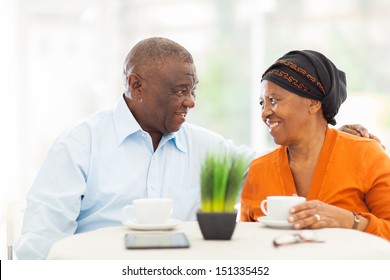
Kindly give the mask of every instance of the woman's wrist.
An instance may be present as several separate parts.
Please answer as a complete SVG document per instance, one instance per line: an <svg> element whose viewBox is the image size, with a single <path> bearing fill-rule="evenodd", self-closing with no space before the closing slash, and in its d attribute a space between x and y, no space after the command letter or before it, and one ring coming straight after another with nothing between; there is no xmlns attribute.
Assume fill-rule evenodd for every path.
<svg viewBox="0 0 390 280"><path fill-rule="evenodd" d="M361 217L358 213L354 212L352 212L354 220L353 223L352 229L353 229L357 230L360 222L360 217Z"/></svg>
<svg viewBox="0 0 390 280"><path fill-rule="evenodd" d="M365 231L368 226L369 220L363 216L356 212L351 212L352 214L351 225L353 225L349 228L361 231Z"/></svg>

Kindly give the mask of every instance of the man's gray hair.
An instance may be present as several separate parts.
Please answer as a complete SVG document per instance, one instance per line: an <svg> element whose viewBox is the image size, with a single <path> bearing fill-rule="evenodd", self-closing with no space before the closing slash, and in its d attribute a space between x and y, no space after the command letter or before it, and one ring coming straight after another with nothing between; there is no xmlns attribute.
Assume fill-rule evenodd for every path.
<svg viewBox="0 0 390 280"><path fill-rule="evenodd" d="M167 58L172 58L182 62L194 63L192 56L184 47L177 43L171 40L165 38L159 37L153 37L141 41L134 46L128 54L124 62L123 69L123 75L124 81L125 93L129 93L128 77L132 74L132 71L135 66L150 66L150 65L154 68L158 68L162 66L164 62Z"/></svg>

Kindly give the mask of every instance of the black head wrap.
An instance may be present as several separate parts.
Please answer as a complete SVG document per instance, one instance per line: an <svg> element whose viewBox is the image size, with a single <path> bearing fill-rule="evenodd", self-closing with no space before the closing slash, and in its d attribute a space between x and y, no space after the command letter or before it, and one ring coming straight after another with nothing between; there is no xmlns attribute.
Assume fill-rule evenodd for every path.
<svg viewBox="0 0 390 280"><path fill-rule="evenodd" d="M334 118L338 112L340 106L345 101L347 96L346 87L346 80L345 73L337 69L335 65L330 60L320 53L309 50L291 51L279 59L263 73L262 80L268 80L289 91L307 98L321 101L324 116L328 123L335 125L336 121Z"/></svg>

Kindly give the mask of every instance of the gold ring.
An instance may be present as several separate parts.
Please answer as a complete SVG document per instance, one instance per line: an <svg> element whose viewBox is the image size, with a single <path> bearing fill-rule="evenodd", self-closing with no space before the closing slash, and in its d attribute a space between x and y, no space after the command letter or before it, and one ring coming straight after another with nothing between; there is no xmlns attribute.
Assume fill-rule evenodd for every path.
<svg viewBox="0 0 390 280"><path fill-rule="evenodd" d="M320 215L319 214L315 214L314 216L317 220L318 223L321 219Z"/></svg>

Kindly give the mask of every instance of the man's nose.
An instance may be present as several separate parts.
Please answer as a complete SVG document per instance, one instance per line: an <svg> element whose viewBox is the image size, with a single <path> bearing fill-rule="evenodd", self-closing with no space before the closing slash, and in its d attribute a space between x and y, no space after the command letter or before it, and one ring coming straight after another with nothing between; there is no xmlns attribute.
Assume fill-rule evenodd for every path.
<svg viewBox="0 0 390 280"><path fill-rule="evenodd" d="M186 96L183 102L183 106L190 108L190 109L195 107L195 97L191 94L187 96Z"/></svg>

